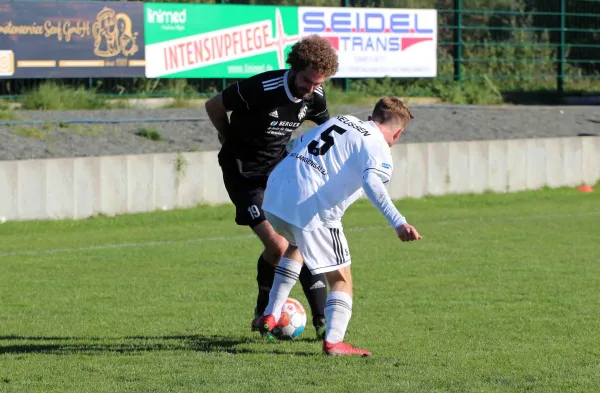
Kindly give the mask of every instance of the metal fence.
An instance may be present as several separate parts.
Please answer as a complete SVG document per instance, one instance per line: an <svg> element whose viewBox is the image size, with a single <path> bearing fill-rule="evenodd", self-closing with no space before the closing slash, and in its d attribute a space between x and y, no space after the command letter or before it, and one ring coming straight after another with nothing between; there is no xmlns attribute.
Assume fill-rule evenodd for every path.
<svg viewBox="0 0 600 393"><path fill-rule="evenodd" d="M453 79L459 82L470 78L487 78L504 80L498 84L515 89L526 87L553 90L560 94L570 91L600 90L598 82L600 67L600 2L586 0L531 1L515 4L514 8L474 9L468 7L469 0L453 0L453 9L439 9L442 15L451 14L447 25L440 27L446 29L447 37L442 37L441 47L452 48ZM444 41L449 37L451 32L451 41Z"/></svg>
<svg viewBox="0 0 600 393"><path fill-rule="evenodd" d="M600 92L600 1L596 0L343 0L228 0L216 0L217 3L302 5L357 7L416 8L434 8L438 10L438 76L434 78L412 79L335 79L331 82L343 90L374 91L400 87L407 96L430 95L442 86L461 86L466 89L474 85L484 85L498 92L541 92L558 95L596 93ZM168 95L199 96L212 94L234 81L220 79L152 80L141 78L119 79L63 79L61 83L95 89L102 94L130 96L163 96ZM0 96L17 96L47 80L0 80Z"/></svg>

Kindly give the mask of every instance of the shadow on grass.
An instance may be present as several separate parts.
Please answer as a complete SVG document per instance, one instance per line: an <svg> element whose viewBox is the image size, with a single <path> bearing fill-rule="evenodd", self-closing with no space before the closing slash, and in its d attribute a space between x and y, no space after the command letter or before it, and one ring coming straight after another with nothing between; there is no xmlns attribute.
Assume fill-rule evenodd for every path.
<svg viewBox="0 0 600 393"><path fill-rule="evenodd" d="M319 354L320 345L314 352L282 350L278 342L269 342L261 338L253 338L211 335L136 336L120 337L32 337L10 336L0 336L0 341L27 341L27 343L6 345L0 345L0 354L27 354L31 353L64 355L73 354L104 354L108 353L131 354L138 354L142 352L159 351L192 351L210 353L245 354L268 354L306 356L314 356ZM269 347L251 348L252 344L263 344Z"/></svg>

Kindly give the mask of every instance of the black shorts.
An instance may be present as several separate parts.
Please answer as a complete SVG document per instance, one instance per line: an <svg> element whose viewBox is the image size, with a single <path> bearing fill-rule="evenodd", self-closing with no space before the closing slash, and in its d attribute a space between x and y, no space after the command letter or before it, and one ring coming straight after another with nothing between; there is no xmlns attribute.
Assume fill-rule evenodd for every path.
<svg viewBox="0 0 600 393"><path fill-rule="evenodd" d="M224 170L223 175L224 184L231 200L236 208L236 215L235 220L238 225L247 226L252 228L267 220L262 207L266 185L266 181L247 179L238 174Z"/></svg>

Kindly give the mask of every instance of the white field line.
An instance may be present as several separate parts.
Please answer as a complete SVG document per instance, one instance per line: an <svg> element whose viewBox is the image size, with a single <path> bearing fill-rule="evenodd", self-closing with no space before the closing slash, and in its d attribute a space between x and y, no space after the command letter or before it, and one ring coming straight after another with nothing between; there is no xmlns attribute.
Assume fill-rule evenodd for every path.
<svg viewBox="0 0 600 393"><path fill-rule="evenodd" d="M0 252L0 257L28 255L36 256L41 255L64 253L87 251L106 250L127 248L172 245L192 244L208 242L217 242L237 240L244 240L256 238L252 233L248 235L225 236L213 237L204 237L182 240L175 240L144 242L138 242L111 244L82 247L31 250L19 250L4 252ZM496 223L501 222L524 221L528 221L550 219L560 219L564 220L573 217L600 216L600 210L591 210L587 212L581 212L566 214L543 214L537 215L515 216L484 217L478 218L453 219L441 221L425 222L424 225L445 225L487 221ZM349 232L388 229L392 227L379 225L380 226L369 226L345 228L344 232Z"/></svg>

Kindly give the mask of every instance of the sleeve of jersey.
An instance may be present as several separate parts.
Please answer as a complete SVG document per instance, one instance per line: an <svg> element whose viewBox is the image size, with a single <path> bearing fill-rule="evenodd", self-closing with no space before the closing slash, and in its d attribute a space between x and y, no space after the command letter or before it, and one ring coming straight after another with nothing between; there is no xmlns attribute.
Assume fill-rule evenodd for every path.
<svg viewBox="0 0 600 393"><path fill-rule="evenodd" d="M260 94L262 91L262 87L257 85L253 78L249 78L238 82L228 87L222 91L223 103L226 109L230 111L249 110L255 106L260 100Z"/></svg>
<svg viewBox="0 0 600 393"><path fill-rule="evenodd" d="M315 90L314 95L314 105L309 115L306 119L315 122L318 126L324 123L330 119L330 115L328 111L325 92L322 86Z"/></svg>
<svg viewBox="0 0 600 393"><path fill-rule="evenodd" d="M391 157L372 143L365 143L362 153L363 157L363 176L368 172L372 172L379 176L383 183L387 183L390 181L392 173L392 164Z"/></svg>
<svg viewBox="0 0 600 393"><path fill-rule="evenodd" d="M407 222L405 218L400 213L393 204L381 179L374 171L367 171L363 176L363 189L367 197L370 201L384 216L393 228L395 228Z"/></svg>

